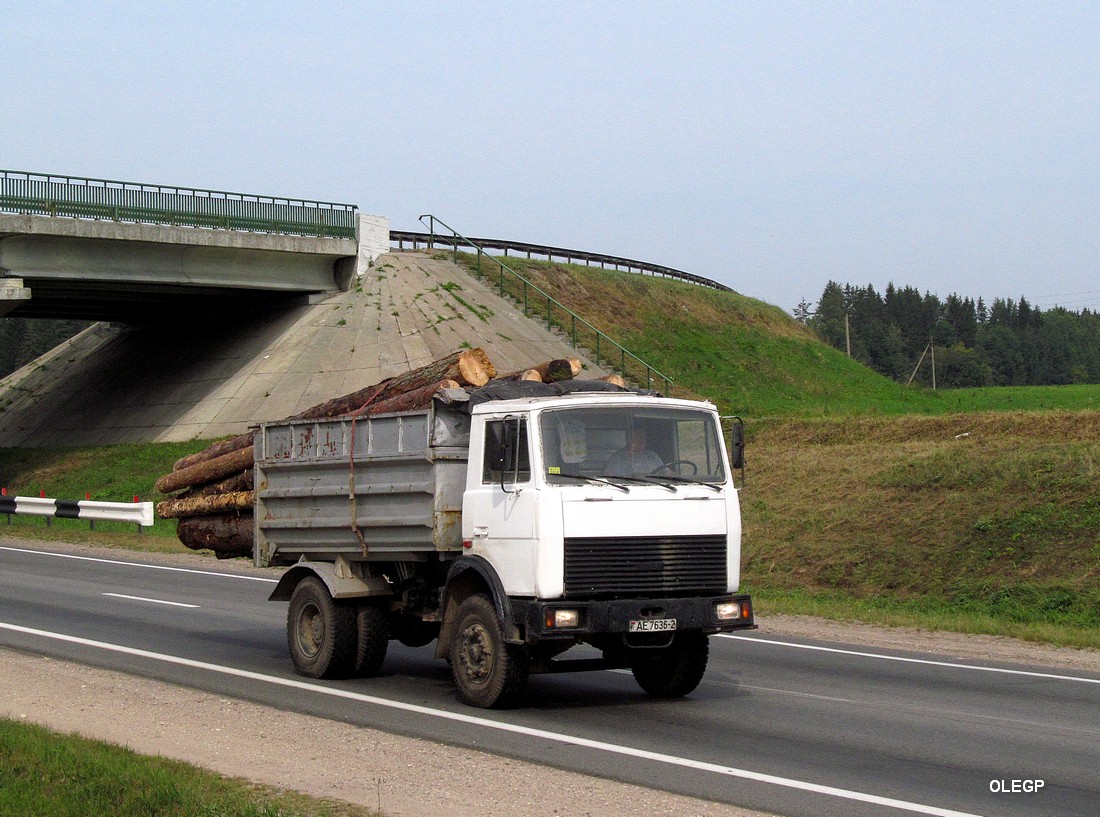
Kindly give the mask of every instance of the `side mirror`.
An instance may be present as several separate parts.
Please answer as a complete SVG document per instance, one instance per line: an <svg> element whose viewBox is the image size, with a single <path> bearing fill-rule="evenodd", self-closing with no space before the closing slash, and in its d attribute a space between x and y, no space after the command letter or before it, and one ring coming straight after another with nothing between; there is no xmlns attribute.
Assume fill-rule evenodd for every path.
<svg viewBox="0 0 1100 817"><path fill-rule="evenodd" d="M745 450L744 427L743 421L739 418L735 418L736 422L731 426L730 433L730 451L731 467L738 470L743 470L745 466L744 454Z"/></svg>

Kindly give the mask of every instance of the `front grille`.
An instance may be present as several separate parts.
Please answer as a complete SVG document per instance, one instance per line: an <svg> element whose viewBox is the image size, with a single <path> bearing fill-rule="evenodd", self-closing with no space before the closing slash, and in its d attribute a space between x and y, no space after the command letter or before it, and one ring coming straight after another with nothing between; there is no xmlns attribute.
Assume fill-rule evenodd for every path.
<svg viewBox="0 0 1100 817"><path fill-rule="evenodd" d="M727 586L727 544L725 535L707 535L703 536L566 538L564 543L565 555L565 596L572 598L586 598L595 596L678 595L688 592L723 593Z"/></svg>

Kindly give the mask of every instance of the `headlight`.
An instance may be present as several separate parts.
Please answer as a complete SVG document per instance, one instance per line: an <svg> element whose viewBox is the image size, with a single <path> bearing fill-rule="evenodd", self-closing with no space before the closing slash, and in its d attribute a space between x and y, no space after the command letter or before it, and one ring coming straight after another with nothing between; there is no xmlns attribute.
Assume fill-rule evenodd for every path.
<svg viewBox="0 0 1100 817"><path fill-rule="evenodd" d="M545 621L547 629L574 628L578 627L580 623L580 614L578 610L572 609L547 609Z"/></svg>
<svg viewBox="0 0 1100 817"><path fill-rule="evenodd" d="M716 618L720 621L747 620L752 620L752 614L751 601L745 600L718 603L715 607Z"/></svg>

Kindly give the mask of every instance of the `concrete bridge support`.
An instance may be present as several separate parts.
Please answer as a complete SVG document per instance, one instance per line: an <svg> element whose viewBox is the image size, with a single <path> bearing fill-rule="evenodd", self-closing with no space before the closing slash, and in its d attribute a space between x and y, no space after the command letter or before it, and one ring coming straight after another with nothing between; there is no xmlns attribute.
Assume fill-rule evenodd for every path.
<svg viewBox="0 0 1100 817"><path fill-rule="evenodd" d="M0 278L0 318L22 305L32 296L29 288L23 286L22 278Z"/></svg>
<svg viewBox="0 0 1100 817"><path fill-rule="evenodd" d="M243 432L258 421L282 419L322 401L365 387L469 345L483 347L500 371L512 371L543 360L579 356L563 337L523 314L520 308L455 265L423 253L392 253L381 256L343 292L333 292L316 303L253 311L234 321L212 320L191 322L184 340L173 326L124 327L99 323L0 382L0 447L68 446L216 437ZM586 378L608 373L582 356Z"/></svg>

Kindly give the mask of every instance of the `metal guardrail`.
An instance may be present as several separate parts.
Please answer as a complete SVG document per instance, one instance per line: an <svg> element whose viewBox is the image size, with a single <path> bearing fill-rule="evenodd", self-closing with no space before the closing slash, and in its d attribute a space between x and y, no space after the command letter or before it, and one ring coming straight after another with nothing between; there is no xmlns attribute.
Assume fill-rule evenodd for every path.
<svg viewBox="0 0 1100 817"><path fill-rule="evenodd" d="M536 285L506 265L496 256L490 255L472 239L463 236L433 214L420 215L421 222L428 218L428 245L431 249L437 244L451 245L457 263L459 246L476 250L477 265L474 275L480 279L485 277L482 268L482 258L497 265L497 289L502 296L510 296L522 305L525 316L535 313L545 320L548 328L556 328L564 333L575 348L587 348L592 355L597 365L606 364L618 369L626 378L654 389L654 380L664 383L664 394L670 393L673 381L608 336ZM445 228L451 235L436 234L436 225ZM534 310L531 304L532 298L538 302ZM391 242L395 234L391 230Z"/></svg>
<svg viewBox="0 0 1100 817"><path fill-rule="evenodd" d="M93 528L96 521L110 521L136 524L140 533L141 527L151 527L154 523L154 507L152 501L138 502L136 497L133 503L87 500L70 500L42 497L8 496L5 488L0 498L0 513L7 515L9 525L12 515L27 515L45 517L47 526L53 518L76 519L87 520Z"/></svg>
<svg viewBox="0 0 1100 817"><path fill-rule="evenodd" d="M0 170L0 211L29 214L268 233L337 238L355 238L357 206L353 205L169 186L14 171Z"/></svg>
<svg viewBox="0 0 1100 817"><path fill-rule="evenodd" d="M479 247L483 250L500 250L506 258L509 252L526 253L527 257L542 256L549 260L559 259L569 263L583 262L587 265L595 264L601 267L671 278L714 289L733 292L732 288L707 278L665 266L604 254L508 240L480 238L466 239L421 232L390 230L390 244L397 243L399 249L403 249L405 242L410 242L415 250L422 243L427 246L433 244L444 244L450 246L456 239L460 242L457 246Z"/></svg>

